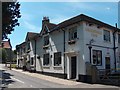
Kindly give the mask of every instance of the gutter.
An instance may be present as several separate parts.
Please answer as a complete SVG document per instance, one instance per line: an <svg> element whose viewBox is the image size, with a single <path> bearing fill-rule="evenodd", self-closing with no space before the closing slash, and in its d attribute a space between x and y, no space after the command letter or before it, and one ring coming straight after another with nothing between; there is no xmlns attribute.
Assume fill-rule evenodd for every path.
<svg viewBox="0 0 120 90"><path fill-rule="evenodd" d="M64 57L64 79L66 79L65 74L66 76L65 71L65 62L66 64L65 59L65 31L66 30L62 29L63 33L63 41L64 45L63 45Z"/></svg>
<svg viewBox="0 0 120 90"><path fill-rule="evenodd" d="M114 56L114 60L115 70L116 72L116 50L117 48L115 44L115 34L117 31L117 22L116 24L116 28L114 32L113 33L113 46Z"/></svg>
<svg viewBox="0 0 120 90"><path fill-rule="evenodd" d="M36 39L34 39L35 41L35 54L34 52L35 56L35 60L34 71L36 71L36 47L37 43L36 45Z"/></svg>

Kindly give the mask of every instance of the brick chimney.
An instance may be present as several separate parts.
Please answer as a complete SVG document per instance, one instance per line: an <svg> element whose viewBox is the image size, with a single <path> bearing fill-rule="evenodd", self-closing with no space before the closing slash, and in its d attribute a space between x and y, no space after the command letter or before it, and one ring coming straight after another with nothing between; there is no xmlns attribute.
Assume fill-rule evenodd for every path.
<svg viewBox="0 0 120 90"><path fill-rule="evenodd" d="M42 27L45 23L46 24L50 22L49 17L45 17L47 16L43 17L42 23Z"/></svg>

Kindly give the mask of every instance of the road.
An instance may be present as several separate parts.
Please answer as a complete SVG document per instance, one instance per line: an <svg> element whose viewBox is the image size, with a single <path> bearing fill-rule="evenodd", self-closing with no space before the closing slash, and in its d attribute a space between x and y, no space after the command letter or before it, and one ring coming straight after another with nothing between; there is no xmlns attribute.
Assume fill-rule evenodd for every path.
<svg viewBox="0 0 120 90"><path fill-rule="evenodd" d="M67 81L69 83L70 82L70 83L75 83L75 84L73 84L73 85L71 84L72 85L62 84L62 82L66 82L66 80L63 79L63 80L61 80L61 84L60 83L56 83L57 81L50 81L46 79L38 78L37 77L34 77L20 72L18 72L14 70L10 70L5 68L2 71L4 73L2 74L3 83L6 88L113 88L113 90L115 90L114 88L116 88L116 90L117 90L118 87L115 86L99 85L99 84L86 84L86 83L81 83L80 81L79 83L75 83L75 81L74 82L71 82L69 80ZM53 80L56 80L56 79L53 79ZM35 74L36 76L37 74ZM58 82L60 81L58 80ZM32 73L31 74L32 74Z"/></svg>
<svg viewBox="0 0 120 90"><path fill-rule="evenodd" d="M39 78L32 77L28 75L23 74L15 71L10 70L6 70L6 72L5 70L3 76L5 79L5 84L6 84L8 88L61 88L61 87L63 88L68 87L60 84L59 84L47 81L42 79L37 79Z"/></svg>

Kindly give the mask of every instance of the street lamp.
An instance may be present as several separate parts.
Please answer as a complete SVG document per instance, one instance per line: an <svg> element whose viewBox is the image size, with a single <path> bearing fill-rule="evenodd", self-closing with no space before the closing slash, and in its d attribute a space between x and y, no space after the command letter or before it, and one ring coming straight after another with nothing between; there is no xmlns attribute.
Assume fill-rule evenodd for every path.
<svg viewBox="0 0 120 90"><path fill-rule="evenodd" d="M89 42L88 49L89 47L89 52L90 64L91 62L91 55L92 43L95 42L94 39L91 39Z"/></svg>

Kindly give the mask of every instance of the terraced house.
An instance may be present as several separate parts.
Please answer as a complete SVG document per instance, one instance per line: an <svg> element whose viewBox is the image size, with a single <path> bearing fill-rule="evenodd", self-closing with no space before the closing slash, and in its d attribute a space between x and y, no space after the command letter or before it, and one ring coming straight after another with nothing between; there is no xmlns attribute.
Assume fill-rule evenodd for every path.
<svg viewBox="0 0 120 90"><path fill-rule="evenodd" d="M26 66L28 70L34 70L38 72L42 72L42 73L51 75L65 78L69 79L73 79L83 81L90 80L91 76L90 71L91 71L90 66L93 66L97 68L95 69L105 69L103 70L110 69L114 69L118 71L120 67L120 30L117 28L105 23L90 17L83 14L81 14L77 16L69 19L58 24L55 24L51 23L48 17L44 17L42 21L42 28L40 32L41 33L36 33L28 32L25 42L21 44L16 46L18 48L16 48L18 52L17 59L17 65L20 67Z"/></svg>

